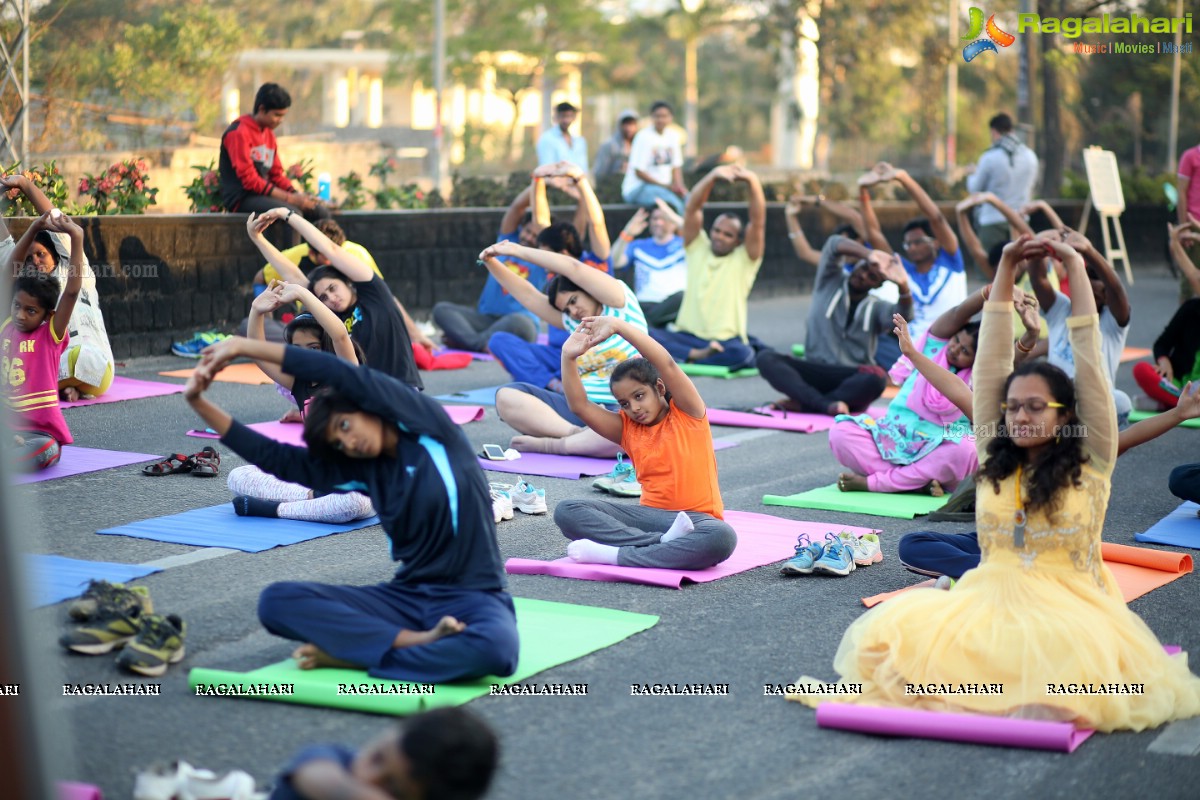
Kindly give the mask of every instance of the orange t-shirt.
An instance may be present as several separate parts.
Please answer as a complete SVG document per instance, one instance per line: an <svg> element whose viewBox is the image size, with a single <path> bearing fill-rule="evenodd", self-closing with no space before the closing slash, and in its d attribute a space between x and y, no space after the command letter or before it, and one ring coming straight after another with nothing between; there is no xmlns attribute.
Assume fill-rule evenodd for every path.
<svg viewBox="0 0 1200 800"><path fill-rule="evenodd" d="M623 427L621 445L634 464L638 480L642 485L641 505L665 510L703 512L719 519L723 518L723 505L718 484L717 466L709 424L706 417L697 419L686 414L671 401L666 416L659 424L650 426L633 422L621 411Z"/></svg>

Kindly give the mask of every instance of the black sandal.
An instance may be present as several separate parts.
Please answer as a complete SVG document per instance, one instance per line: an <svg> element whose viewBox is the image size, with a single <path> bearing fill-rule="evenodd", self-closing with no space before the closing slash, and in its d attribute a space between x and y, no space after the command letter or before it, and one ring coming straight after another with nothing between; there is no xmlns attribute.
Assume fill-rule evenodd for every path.
<svg viewBox="0 0 1200 800"><path fill-rule="evenodd" d="M142 474L149 476L159 476L192 472L196 466L193 456L186 456L182 454L176 453L155 464L143 467Z"/></svg>
<svg viewBox="0 0 1200 800"><path fill-rule="evenodd" d="M195 463L192 472L193 476L200 477L216 477L219 471L220 457L218 452L213 447L209 446L204 448L201 452L194 454L189 458Z"/></svg>

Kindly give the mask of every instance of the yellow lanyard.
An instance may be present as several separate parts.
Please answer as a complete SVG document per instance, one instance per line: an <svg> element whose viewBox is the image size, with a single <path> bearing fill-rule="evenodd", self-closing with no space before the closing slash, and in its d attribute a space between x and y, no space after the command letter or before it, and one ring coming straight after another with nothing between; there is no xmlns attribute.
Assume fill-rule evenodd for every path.
<svg viewBox="0 0 1200 800"><path fill-rule="evenodd" d="M1026 524L1026 514L1024 510L1021 495L1022 473L1022 466L1018 465L1016 472L1016 509L1014 513L1014 522L1013 539L1014 547L1018 549L1024 549L1024 536Z"/></svg>

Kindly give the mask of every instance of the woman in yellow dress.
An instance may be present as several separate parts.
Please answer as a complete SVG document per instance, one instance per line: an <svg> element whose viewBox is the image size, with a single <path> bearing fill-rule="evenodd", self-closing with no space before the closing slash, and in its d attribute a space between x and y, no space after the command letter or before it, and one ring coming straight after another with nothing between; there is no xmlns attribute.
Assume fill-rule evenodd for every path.
<svg viewBox="0 0 1200 800"><path fill-rule="evenodd" d="M1017 262L1049 255L1062 261L1072 281L1086 286L1084 259L1064 242L1023 236L1006 247L983 317L975 368L974 420L979 461L977 520L983 562L948 591L912 591L865 612L846 632L833 662L843 684L861 684L860 693L838 701L1069 722L1081 728L1140 730L1200 714L1200 679L1189 671L1185 655L1169 656L1146 624L1126 607L1115 580L1101 559L1101 537L1117 450L1118 432L1108 379L1101 357L1097 311L1091 292L1073 292L1069 333L1076 366L1075 384L1055 367L1032 361L1013 371L1012 286ZM791 699L815 706L828 695L788 695Z"/></svg>

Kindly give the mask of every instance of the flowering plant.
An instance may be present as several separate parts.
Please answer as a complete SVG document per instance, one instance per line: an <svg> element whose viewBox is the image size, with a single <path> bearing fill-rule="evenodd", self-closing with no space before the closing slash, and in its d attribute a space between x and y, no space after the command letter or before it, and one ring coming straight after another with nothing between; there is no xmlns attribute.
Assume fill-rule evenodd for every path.
<svg viewBox="0 0 1200 800"><path fill-rule="evenodd" d="M426 194L415 184L410 183L398 188L388 185L388 177L399 169L399 163L396 158L388 156L382 159L371 166L369 173L379 178L380 186L378 190L371 192L378 209L398 208L403 209L418 209L427 207Z"/></svg>
<svg viewBox="0 0 1200 800"><path fill-rule="evenodd" d="M219 213L224 210L220 194L219 175L217 171L215 159L208 166L195 165L191 167L199 173L189 185L183 187L190 202L190 213Z"/></svg>
<svg viewBox="0 0 1200 800"><path fill-rule="evenodd" d="M365 194L363 190L363 179L357 172L352 171L346 175L338 178L338 186L346 194L339 206L341 210L353 210L362 208L365 203Z"/></svg>
<svg viewBox="0 0 1200 800"><path fill-rule="evenodd" d="M79 194L92 197L96 214L143 214L147 206L157 204L155 199L158 189L150 187L146 162L142 159L129 159L110 166L107 171L95 175L87 174L79 183Z"/></svg>
<svg viewBox="0 0 1200 800"><path fill-rule="evenodd" d="M40 166L21 172L18 163L0 171L0 177L22 174L43 192L54 207L63 209L72 214L81 213L91 213L87 207L69 208L69 190L65 179L58 168L56 162L52 160ZM3 216L39 216L31 202L18 187L4 191L0 202L3 206Z"/></svg>
<svg viewBox="0 0 1200 800"><path fill-rule="evenodd" d="M305 159L288 167L286 171L286 175L296 189L305 194L313 195L314 169L312 159Z"/></svg>

